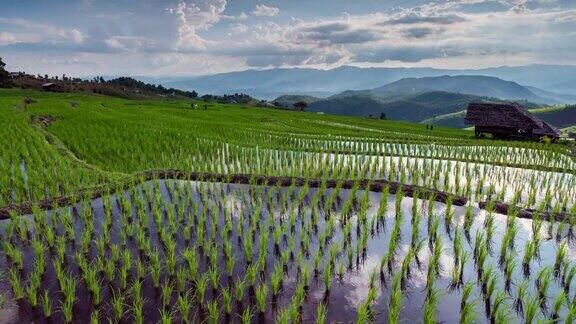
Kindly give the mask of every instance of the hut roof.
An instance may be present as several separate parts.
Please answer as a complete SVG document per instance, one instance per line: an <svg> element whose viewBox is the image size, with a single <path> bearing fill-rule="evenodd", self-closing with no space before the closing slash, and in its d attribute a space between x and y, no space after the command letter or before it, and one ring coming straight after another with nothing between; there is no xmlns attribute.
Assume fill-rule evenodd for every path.
<svg viewBox="0 0 576 324"><path fill-rule="evenodd" d="M467 114L465 119L468 124L483 127L494 127L507 128L527 131L532 130L535 134L548 135L559 137L559 132L547 123L531 114L523 107L516 103L509 104L499 103L470 103L467 110Z"/></svg>
<svg viewBox="0 0 576 324"><path fill-rule="evenodd" d="M56 86L58 87L63 86L61 84L57 83L45 83L41 85L44 87L49 87Z"/></svg>

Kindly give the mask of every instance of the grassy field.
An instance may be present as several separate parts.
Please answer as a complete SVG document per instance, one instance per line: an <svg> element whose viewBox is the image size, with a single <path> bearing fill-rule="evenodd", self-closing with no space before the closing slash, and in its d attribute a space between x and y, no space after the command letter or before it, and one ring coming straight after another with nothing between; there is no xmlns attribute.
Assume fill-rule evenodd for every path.
<svg viewBox="0 0 576 324"><path fill-rule="evenodd" d="M129 100L96 95L39 92L17 89L0 89L0 207L32 202L32 213L0 221L2 240L0 266L0 315L8 322L198 322L358 322L494 322L572 321L576 315L576 264L571 252L576 224L576 165L566 145L475 139L470 131L438 127L428 131L425 125L209 103L207 108L192 109L192 101L183 99ZM144 180L142 171L173 170L224 175L253 174L243 185L224 181ZM410 193L385 185L373 191L370 181L385 180L429 189ZM38 208L40 200L69 195L71 206L52 205L49 211ZM266 186L257 183L255 176L287 177L288 183ZM319 179L315 186L290 181L290 176ZM439 204L428 190L433 189L450 195ZM495 213L496 203L510 204L506 215ZM546 221L544 214L564 215L563 221ZM519 211L530 209L534 219L519 219ZM345 188L330 180L348 179L353 184ZM455 206L451 197L463 197L467 206ZM105 188L96 199L90 199L98 188Z"/></svg>

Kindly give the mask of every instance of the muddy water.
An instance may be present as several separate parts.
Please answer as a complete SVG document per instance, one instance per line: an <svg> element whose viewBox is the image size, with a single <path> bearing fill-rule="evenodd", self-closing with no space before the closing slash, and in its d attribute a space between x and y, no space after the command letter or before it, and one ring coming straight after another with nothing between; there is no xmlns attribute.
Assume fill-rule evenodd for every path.
<svg viewBox="0 0 576 324"><path fill-rule="evenodd" d="M259 190L253 197L259 197L263 202L261 220L271 217L287 219L290 209L282 213L280 208L281 194L286 188L251 188L247 185L209 184L207 201L198 192L198 186L207 187L206 183L190 183L179 181L158 181L147 183L123 195L132 202L132 216L136 214L135 201L138 197L145 199L144 187L158 188L164 209L168 206L185 206L185 214L191 213L191 208L206 209L209 215L215 210L219 214L217 228L224 227L224 207L233 209L234 230L232 234L236 263L231 280L222 272L219 283L225 287L234 288L236 278L243 278L247 265L242 252L242 245L236 238L239 222L249 223L248 215L254 211L254 202L249 192L254 189ZM303 322L311 322L315 319L317 306L321 301L328 304L328 322L355 322L357 313L356 308L366 299L369 288L369 277L372 272L380 270L380 260L387 251L394 222L395 197L391 194L388 198L388 210L384 219L370 237L365 255L358 257L341 279L335 273L330 293L326 294L321 275L313 276L301 316ZM444 224L445 204L435 203L434 213L440 216L441 223L439 229L444 248L441 260L441 273L434 286L441 291L436 314L438 322L457 323L460 315L461 290L450 288L450 273L454 265L452 242L456 226L462 228L464 209L457 206L451 227ZM519 229L514 246L518 264L505 306L511 310L518 283L525 279L529 282L529 295L535 295L535 279L540 267L553 265L558 244L554 228L552 237L548 237L548 225L544 226L543 234L544 238L540 248L540 260L531 263L531 276L524 278L521 265L525 241L532 237L532 221L518 218ZM379 293L373 308L376 322L387 322L391 276L398 270L411 242L413 198L402 198L403 221L401 225L401 239L392 273L386 270L382 282L378 281ZM422 322L426 275L430 254L426 244L420 254L421 266L412 263L411 277L405 288L401 318L408 322ZM16 301L10 298L8 281L2 280L0 287L8 300L0 314L12 314L3 321L15 323L58 323L63 321L62 313L56 312L49 320L44 317L40 307L33 307L25 300ZM282 291L278 299L273 302L269 291L267 313L253 316L253 322L274 322L279 312L290 304L298 280L299 270L292 260L286 272ZM111 231L113 244L120 244L120 211L117 195L74 205L73 215L88 207L94 215L96 237L101 235L105 203L112 207L114 219ZM74 311L74 322L87 322L95 308L81 280L80 272L74 261L75 245L68 241L67 252L68 270L78 281ZM154 323L160 320L161 299L160 289L154 288L149 274L143 282L142 295L146 301L145 314L146 322ZM506 216L496 214L492 254L485 263L492 265L498 276L497 290L504 291L504 276L498 264L498 253L506 225ZM309 204L317 189L310 189L301 207L292 206L299 215L295 228L295 254L299 251L303 222L310 222L311 212ZM46 271L40 291L48 290L56 310L62 298L49 254ZM112 314L110 300L120 289L117 275L115 281L110 283L102 277L103 302L98 308L105 319ZM235 305L232 317L226 319L221 312L221 322L238 322L240 313L246 308L255 309L255 298L249 288L243 300ZM476 302L476 322L490 322L479 285L475 285L473 298ZM33 270L34 255L30 244L14 239L13 243L25 253L25 268L23 279ZM269 282L270 273L278 261L271 236L268 246L266 274L261 280ZM150 207L153 203L148 206L151 245L164 255ZM420 239L428 236L427 201L417 200L418 207L423 215L419 228ZM484 231L485 212L475 208L475 220L471 232ZM464 269L464 281L476 283L478 278L471 258ZM371 205L367 214L370 218L376 215L380 198L380 193L368 193ZM196 241L193 229L192 240L186 241L180 231L176 237L177 251L193 245ZM205 308L196 304L192 311L194 321L204 321L207 315ZM554 297L563 288L554 280L548 292L548 306L550 309ZM190 186L192 195L181 196L170 189L175 184ZM139 252L134 242L129 240L125 248L130 249L133 256L144 260L145 256ZM79 216L75 221L77 245L85 226ZM340 205L348 198L350 191L343 189L333 214L337 216ZM474 240L473 234L469 242L463 237L463 248L472 255ZM217 298L221 304L220 292L208 288L206 292L207 300ZM199 274L207 271L209 266L207 258L201 256ZM97 249L93 241L88 259L93 262L97 255ZM338 228L330 242L342 242L342 233ZM132 322L132 313L128 306L122 322ZM326 223L321 212L319 219L318 233L322 232ZM346 253L341 253L336 262L347 264ZM27 215L26 219L33 234L34 230L33 218ZM316 236L312 241L311 251L318 250L318 240ZM0 261L0 269L7 269L8 263L3 257ZM268 206L268 193L274 190L272 206ZM225 267L221 247L219 261L224 272ZM510 317L520 321L522 317L510 310ZM323 264L328 258L328 247L323 249ZM560 241L566 241L566 227L559 237ZM351 248L355 248L357 236L352 234ZM571 263L576 259L576 254L570 251L569 256ZM258 242L254 241L254 256L258 254ZM173 292L171 306L175 305L177 293ZM356 194L359 201L365 193L359 190ZM161 282L171 279L164 272ZM45 216L51 219L54 212L49 210ZM8 221L0 222L1 229L6 227ZM561 318L565 316L567 310L562 307ZM188 282L187 289L193 289L193 282ZM126 304L131 306L132 300L127 296ZM136 272L133 266L129 283ZM285 249L288 243L284 241L280 249ZM314 260L311 256L307 261L311 266ZM174 310L175 320L179 320L178 312ZM207 229L212 225L207 216ZM195 226L191 222L180 226ZM325 196L329 196L332 190L327 190ZM569 298L574 298L572 289ZM350 221L356 222L354 215Z"/></svg>

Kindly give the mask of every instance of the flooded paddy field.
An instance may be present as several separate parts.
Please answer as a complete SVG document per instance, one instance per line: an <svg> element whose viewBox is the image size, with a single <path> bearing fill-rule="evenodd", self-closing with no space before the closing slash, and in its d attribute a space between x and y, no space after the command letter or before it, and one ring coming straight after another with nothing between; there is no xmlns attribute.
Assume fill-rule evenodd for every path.
<svg viewBox="0 0 576 324"><path fill-rule="evenodd" d="M16 323L105 322L207 322L211 323L370 322L426 322L500 323L506 321L530 323L545 319L569 321L576 315L574 285L576 272L573 225L522 219L478 209L475 205L460 207L438 203L422 195L412 198L386 192L378 193L353 189L264 186L162 180L148 182L119 194L112 194L90 201L79 201L71 207L58 207L46 212L38 210L28 216L15 216L0 223L3 255L0 262L3 275L0 285L6 300L0 306L4 321Z"/></svg>

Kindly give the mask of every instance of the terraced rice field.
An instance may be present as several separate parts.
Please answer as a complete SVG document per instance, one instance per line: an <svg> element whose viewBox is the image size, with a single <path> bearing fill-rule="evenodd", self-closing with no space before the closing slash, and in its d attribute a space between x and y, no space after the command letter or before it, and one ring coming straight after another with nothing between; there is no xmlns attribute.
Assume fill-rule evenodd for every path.
<svg viewBox="0 0 576 324"><path fill-rule="evenodd" d="M413 124L212 104L208 110L191 110L189 101L131 101L91 95L38 93L22 90L0 90L0 134L5 141L0 148L0 229L1 239L0 318L10 323L75 322L197 323L402 322L446 323L572 321L576 315L574 232L576 217L574 163L566 145L478 140L470 132L438 128L431 132ZM181 170L184 177L160 177L149 170ZM37 103L23 104L26 96L36 99ZM507 205L506 214L498 213L500 205Z"/></svg>

